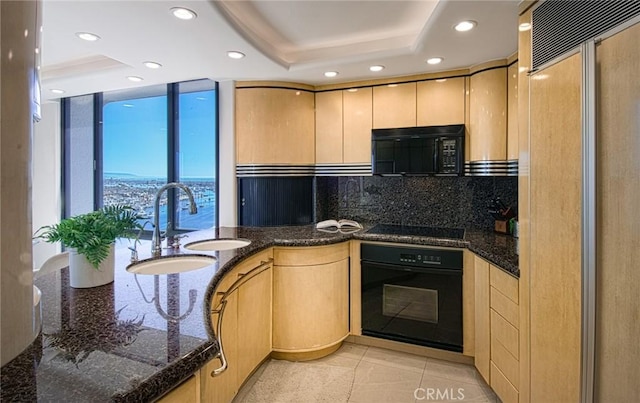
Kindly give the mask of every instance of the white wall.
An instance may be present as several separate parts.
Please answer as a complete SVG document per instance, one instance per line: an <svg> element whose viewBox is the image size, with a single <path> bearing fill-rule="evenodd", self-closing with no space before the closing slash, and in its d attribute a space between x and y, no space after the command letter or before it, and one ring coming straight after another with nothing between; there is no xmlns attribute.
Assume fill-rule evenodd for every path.
<svg viewBox="0 0 640 403"><path fill-rule="evenodd" d="M50 102L42 105L42 119L34 125L32 150L32 225L34 233L42 226L59 222L61 215L61 141L60 102ZM60 251L60 245L37 241L33 246L33 264L37 269L46 259Z"/></svg>
<svg viewBox="0 0 640 403"><path fill-rule="evenodd" d="M236 163L235 138L235 81L224 81L219 83L219 171L218 175L219 185L219 227L226 226L236 226L237 220L237 184L235 167Z"/></svg>

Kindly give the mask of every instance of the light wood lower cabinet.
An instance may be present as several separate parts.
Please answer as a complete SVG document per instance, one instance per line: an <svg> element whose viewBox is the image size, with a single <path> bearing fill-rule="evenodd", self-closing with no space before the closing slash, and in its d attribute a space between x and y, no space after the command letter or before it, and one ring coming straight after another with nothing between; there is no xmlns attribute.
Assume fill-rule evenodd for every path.
<svg viewBox="0 0 640 403"><path fill-rule="evenodd" d="M328 354L339 347L340 343L349 335L349 249L348 242L343 244L304 248L276 248L274 264L273 349L276 357L297 360L313 359Z"/></svg>
<svg viewBox="0 0 640 403"><path fill-rule="evenodd" d="M177 387L158 400L158 403L196 403L200 402L200 397L198 392L199 388L199 376L192 376Z"/></svg>
<svg viewBox="0 0 640 403"><path fill-rule="evenodd" d="M247 259L231 270L220 282L213 297L212 309L216 309L225 294L226 304L223 315L222 328L222 346L228 365L227 369L219 375L212 377L212 371L220 367L221 363L219 359L214 359L201 369L201 402L227 403L232 400L243 383L257 366L271 353L272 264L272 248ZM215 327L218 322L218 315L213 313L211 322Z"/></svg>
<svg viewBox="0 0 640 403"><path fill-rule="evenodd" d="M518 280L484 260L476 256L474 261L475 289L475 365L482 376L504 403L519 402L518 391L520 381L519 349L520 345L519 322L519 309Z"/></svg>
<svg viewBox="0 0 640 403"><path fill-rule="evenodd" d="M487 383L490 383L490 304L489 263L482 259L476 256L474 261L475 291L475 366Z"/></svg>
<svg viewBox="0 0 640 403"><path fill-rule="evenodd" d="M236 363L238 362L238 344L236 340L238 331L237 314L237 290L227 298L227 304L223 318L222 329L222 343L226 359L229 364L226 370L216 377L212 377L212 372L221 366L220 359L213 359L201 369L201 401L205 403L223 403L230 402L238 392L241 383L238 377L238 367ZM216 324L218 319L216 315L212 315L212 323Z"/></svg>
<svg viewBox="0 0 640 403"><path fill-rule="evenodd" d="M272 271L270 267L250 279L238 289L238 305L237 309L238 321L237 349L238 353L238 379L244 381L261 362L271 353L272 319L271 309L272 305Z"/></svg>

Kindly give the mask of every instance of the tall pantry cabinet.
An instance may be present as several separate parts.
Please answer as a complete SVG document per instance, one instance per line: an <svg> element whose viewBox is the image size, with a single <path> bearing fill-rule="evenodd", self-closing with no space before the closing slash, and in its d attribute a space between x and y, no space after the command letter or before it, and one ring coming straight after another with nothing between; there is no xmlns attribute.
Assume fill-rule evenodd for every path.
<svg viewBox="0 0 640 403"><path fill-rule="evenodd" d="M640 84L637 67L640 63L640 6L631 2L545 2L533 7L533 63L528 82L529 122L528 145L520 145L521 154L529 147L529 169L520 171L521 183L525 183L523 220L527 222L521 242L521 275L530 292L524 303L529 313L529 363L520 373L529 372L528 394L521 396L520 401L543 402L547 401L586 402L630 401L640 396L640 350L637 343L640 330L640 299L637 295L640 274L637 263L640 259L640 217L636 211L640 201ZM595 30L558 53L558 43L545 42L545 38L567 38L563 18L571 15L576 27Z"/></svg>

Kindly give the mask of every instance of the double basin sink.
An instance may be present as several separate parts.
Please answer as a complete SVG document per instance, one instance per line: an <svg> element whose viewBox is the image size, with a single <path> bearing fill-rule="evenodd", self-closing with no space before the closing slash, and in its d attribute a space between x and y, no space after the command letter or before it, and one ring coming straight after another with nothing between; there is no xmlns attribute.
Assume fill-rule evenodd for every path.
<svg viewBox="0 0 640 403"><path fill-rule="evenodd" d="M126 270L131 273L136 274L158 275L180 273L199 269L213 264L216 260L215 256L197 255L176 255L174 256L164 257L153 259L143 261L129 265ZM221 251L241 248L249 245L252 241L245 239L211 239L193 242L184 245L184 249L195 251L204 251L208 252Z"/></svg>

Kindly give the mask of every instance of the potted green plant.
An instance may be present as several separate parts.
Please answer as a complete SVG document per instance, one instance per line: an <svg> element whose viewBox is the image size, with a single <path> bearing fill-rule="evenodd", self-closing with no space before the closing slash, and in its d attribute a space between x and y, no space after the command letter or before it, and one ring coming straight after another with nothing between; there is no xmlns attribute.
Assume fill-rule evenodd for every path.
<svg viewBox="0 0 640 403"><path fill-rule="evenodd" d="M121 205L114 205L105 207L96 211L64 219L60 223L41 227L34 236L51 243L60 242L65 246L70 249L69 258L70 278L71 286L75 288L85 288L108 284L114 280L114 273L115 259L114 246L116 238L134 236L142 227L138 222L138 214L132 207Z"/></svg>

